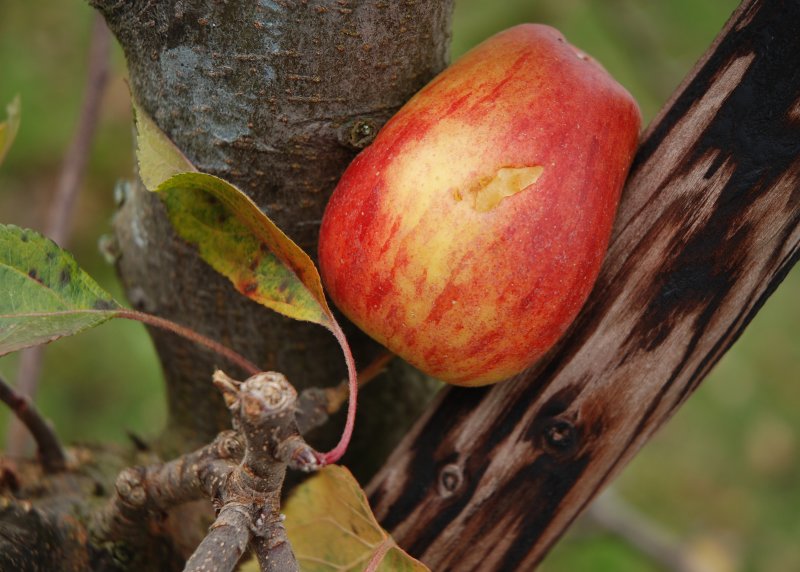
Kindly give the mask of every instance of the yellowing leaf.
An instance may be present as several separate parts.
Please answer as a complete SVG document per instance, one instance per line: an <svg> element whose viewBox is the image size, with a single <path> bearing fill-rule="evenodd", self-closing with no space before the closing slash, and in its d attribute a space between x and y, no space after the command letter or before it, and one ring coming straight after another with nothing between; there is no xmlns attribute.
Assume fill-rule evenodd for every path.
<svg viewBox="0 0 800 572"><path fill-rule="evenodd" d="M313 322L332 328L333 318L324 296L320 278L310 258L275 225L247 196L232 185L214 176L201 173L184 173L170 177L155 189L161 196L173 226L181 238L197 246L201 257L216 270L229 278L237 290L246 296L291 318Z"/></svg>
<svg viewBox="0 0 800 572"><path fill-rule="evenodd" d="M139 173L141 179L147 189L153 191L163 182L171 176L181 173L197 171L195 167L159 128L149 116L138 105L134 100L133 105L137 136L136 138Z"/></svg>
<svg viewBox="0 0 800 572"><path fill-rule="evenodd" d="M134 101L137 129L137 151L140 177L149 191L159 192L174 230L181 238L197 246L200 256L217 271L230 279L236 289L244 295L291 318L317 323L327 328L333 333L343 350L348 369L350 400L347 423L340 442L333 450L320 456L323 464L334 463L344 454L351 435L355 416L357 387L355 365L347 342L326 301L319 274L310 257L275 225L246 194L230 183L212 175L198 172L144 111Z"/></svg>
<svg viewBox="0 0 800 572"><path fill-rule="evenodd" d="M0 164L2 164L9 149L18 131L20 122L20 97L17 95L6 108L7 116L7 120L0 124Z"/></svg>
<svg viewBox="0 0 800 572"><path fill-rule="evenodd" d="M364 570L378 551L385 551L385 555L379 562L373 562L374 570L382 572L422 572L429 569L402 551L376 521L368 504L365 493L347 469L334 465L325 468L297 488L290 497L284 508L286 519L284 523L302 572L359 572Z"/></svg>
<svg viewBox="0 0 800 572"><path fill-rule="evenodd" d="M201 257L216 270L230 279L237 290L246 296L291 318L318 323L332 330L333 317L325 299L319 275L310 257L283 233L258 207L250 198L233 185L215 176L197 172L184 156L143 111L135 106L137 121L137 141L140 175L147 188L160 194L173 227L181 238L197 246Z"/></svg>
<svg viewBox="0 0 800 572"><path fill-rule="evenodd" d="M113 317L123 308L77 265L73 257L50 240L35 232L10 225L0 225L0 355L47 342L93 327Z"/></svg>

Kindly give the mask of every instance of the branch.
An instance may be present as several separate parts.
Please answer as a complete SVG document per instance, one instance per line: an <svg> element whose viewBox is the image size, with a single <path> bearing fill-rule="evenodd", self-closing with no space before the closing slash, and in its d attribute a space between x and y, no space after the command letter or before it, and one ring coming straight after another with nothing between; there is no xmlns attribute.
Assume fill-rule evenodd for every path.
<svg viewBox="0 0 800 572"><path fill-rule="evenodd" d="M73 208L87 164L91 145L96 129L102 99L109 73L109 59L111 35L101 16L97 14L94 18L89 57L88 70L83 102L76 130L67 148L55 193L50 208L45 234L65 249L69 234L69 223L72 217ZM32 397L36 395L44 349L42 345L22 352L17 377L17 388L21 394ZM25 447L24 435L13 419L9 426L6 447L7 453L12 456L18 456L22 454Z"/></svg>
<svg viewBox="0 0 800 572"><path fill-rule="evenodd" d="M215 441L205 447L166 463L159 463L145 467L134 467L123 470L116 479L115 493L93 523L93 535L102 540L116 540L123 539L134 546L146 543L149 538L147 528L143 523L177 505L194 500L213 497L216 483L224 480L233 470L242 454L242 445L234 431L228 431L219 434Z"/></svg>
<svg viewBox="0 0 800 572"><path fill-rule="evenodd" d="M593 501L584 514L592 523L617 536L654 562L664 570L672 572L702 572L692 562L687 548L652 521L641 514L622 500L612 490L608 490Z"/></svg>
<svg viewBox="0 0 800 572"><path fill-rule="evenodd" d="M247 548L250 538L251 515L246 509L232 504L227 504L220 511L209 532L186 563L184 572L228 572L234 569Z"/></svg>
<svg viewBox="0 0 800 572"><path fill-rule="evenodd" d="M186 571L218 570L223 572L233 568L245 550L245 530L249 541L251 532L255 535L254 547L260 562L267 564L272 556L271 548L279 549L281 571L291 572L299 569L285 534L280 513L280 496L287 465L307 471L318 467L318 456L300 437L294 417L297 395L295 390L283 375L273 372L260 373L241 383L218 371L214 374L214 383L221 390L234 421L234 426L241 432L245 442L245 453L242 461L219 488L215 497L221 508L211 533L203 542L187 564ZM279 570L263 566L262 570Z"/></svg>
<svg viewBox="0 0 800 572"><path fill-rule="evenodd" d="M102 98L108 81L111 34L103 19L98 13L94 15L87 76L83 101L77 127L72 139L68 146L53 201L50 207L46 235L63 248L66 248L73 208L87 165L91 146L97 127Z"/></svg>
<svg viewBox="0 0 800 572"><path fill-rule="evenodd" d="M209 498L218 510L217 519L186 565L186 571L217 570L223 572L233 569L250 543L266 571L297 571L297 565L283 527L280 512L280 498L287 466L304 471L314 470L320 466L319 454L300 437L295 420L297 393L282 374L264 371L243 382L236 381L219 370L214 375L214 384L221 390L232 417L235 430L220 433L213 443L170 462L124 469L116 480L116 492L92 524L92 535L102 542L123 541L130 546L145 546L164 514L173 507L196 499Z"/></svg>
<svg viewBox="0 0 800 572"><path fill-rule="evenodd" d="M74 508L64 496L55 499L47 506L35 504L28 500L20 500L12 497L0 496L0 570L7 571L54 570L87 570L88 560L85 556L87 540L80 522L74 515ZM81 493L73 490L72 501Z"/></svg>
<svg viewBox="0 0 800 572"><path fill-rule="evenodd" d="M347 378L335 386L326 388L308 388L301 393L298 400L296 418L299 432L304 435L309 431L326 423L330 415L335 414L348 399L349 391L349 384ZM396 356L389 351L382 351L371 363L358 373L357 377L359 390L386 370L387 365Z"/></svg>
<svg viewBox="0 0 800 572"><path fill-rule="evenodd" d="M262 572L290 572L299 568L281 520L268 522L265 527L257 529L251 542Z"/></svg>
<svg viewBox="0 0 800 572"><path fill-rule="evenodd" d="M305 252L315 253L319 226L328 197L345 167L370 137L402 104L447 65L453 0L430 2L369 2L360 0L346 3L270 2L198 0L193 2L119 2L115 0L89 0L106 18L125 52L133 94L162 130L201 171L216 174L245 191ZM220 339L263 369L282 371L301 389L327 386L343 373L341 351L327 331L312 324L291 321L243 297L198 258L196 251L175 237L158 198L135 184L113 222L121 251L118 267L134 307L185 325L209 337ZM154 332L154 343L162 361L167 387L170 433L163 440L182 452L209 441L229 419L218 396L207 391L206 375L215 365L212 357L180 340ZM347 451L352 463L373 469L394 445L414 417L421 412L436 386L419 377L410 381L401 366L391 369L395 382L366 393L354 441ZM367 360L379 349L373 341L346 328L358 361ZM325 430L311 437L323 449L334 445L337 432Z"/></svg>
<svg viewBox="0 0 800 572"><path fill-rule="evenodd" d="M58 438L50 424L44 419L28 398L18 393L0 377L0 400L8 405L17 418L28 430L33 437L37 445L41 464L43 469L46 473L53 473L65 470L67 463L65 453Z"/></svg>
<svg viewBox="0 0 800 572"><path fill-rule="evenodd" d="M402 546L436 570L532 570L570 523L686 400L747 325L800 257L800 126L797 103L800 98L799 2L767 2L745 1L694 71L645 134L620 205L609 252L589 302L560 344L525 373L490 388L446 390L398 448L367 489L376 516Z"/></svg>

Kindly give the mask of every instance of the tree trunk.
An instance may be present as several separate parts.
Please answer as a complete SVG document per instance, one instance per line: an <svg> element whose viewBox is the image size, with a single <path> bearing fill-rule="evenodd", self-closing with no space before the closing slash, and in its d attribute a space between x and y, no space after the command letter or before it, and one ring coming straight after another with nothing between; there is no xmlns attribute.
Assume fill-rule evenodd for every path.
<svg viewBox="0 0 800 572"><path fill-rule="evenodd" d="M375 513L399 543L434 570L531 570L586 505L689 396L739 335L800 256L800 1L745 1L673 98L647 130L623 196L609 253L589 303L560 344L528 371L505 383L482 389L451 388L444 392L393 454L368 489Z"/></svg>
<svg viewBox="0 0 800 572"><path fill-rule="evenodd" d="M343 169L399 106L447 64L452 2L400 2L353 0L313 3L291 0L122 2L93 0L126 51L133 95L198 169L228 179L250 195L271 218L306 251L315 258L318 229L325 203ZM119 267L131 303L138 309L161 315L229 345L263 368L283 372L298 388L333 385L346 376L342 353L330 333L318 326L288 320L244 298L173 234L158 199L136 184L131 185L114 223L122 251ZM205 443L229 421L225 408L209 381L219 358L172 335L151 331L168 381L169 423L162 446L168 453ZM432 382L400 364L393 366L391 378L365 390L350 458L357 472L370 475L399 440L432 395ZM350 327L348 331L357 361L365 365L376 351L376 345ZM325 434L310 437L320 449L335 443L339 430L328 426Z"/></svg>

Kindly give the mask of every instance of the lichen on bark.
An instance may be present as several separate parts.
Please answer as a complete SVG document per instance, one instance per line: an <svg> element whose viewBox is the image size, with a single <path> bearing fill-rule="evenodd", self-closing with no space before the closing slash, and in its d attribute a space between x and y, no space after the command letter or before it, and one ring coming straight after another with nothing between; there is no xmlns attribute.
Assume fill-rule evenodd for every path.
<svg viewBox="0 0 800 572"><path fill-rule="evenodd" d="M318 228L327 199L344 167L394 112L448 62L452 0L428 2L266 0L126 2L90 0L105 17L124 50L129 68L131 90L142 106L199 169L227 179L245 191L300 246L315 258ZM287 320L241 297L172 233L157 199L133 183L116 217L115 226L121 249L119 268L132 305L191 327L236 349L265 369L281 371L299 388L334 385L346 374L336 341L323 328ZM170 420L161 449L171 453L204 443L228 423L226 410L209 383L217 358L185 342L153 331L167 381ZM366 476L377 466L429 398L435 385L409 368L394 365L389 378L366 389L350 459L355 472ZM366 365L378 349L364 336L348 328L357 361ZM309 438L321 449L335 440L339 429L331 426Z"/></svg>

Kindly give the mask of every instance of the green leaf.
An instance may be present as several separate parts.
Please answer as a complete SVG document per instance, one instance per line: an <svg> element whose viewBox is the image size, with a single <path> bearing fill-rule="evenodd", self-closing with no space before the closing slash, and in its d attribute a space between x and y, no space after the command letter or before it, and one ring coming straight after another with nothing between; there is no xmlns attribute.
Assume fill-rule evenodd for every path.
<svg viewBox="0 0 800 572"><path fill-rule="evenodd" d="M81 269L71 255L37 232L10 225L0 225L0 355L68 336L97 325L113 317L122 307L87 274Z"/></svg>
<svg viewBox="0 0 800 572"><path fill-rule="evenodd" d="M373 569L383 572L422 572L429 569L402 551L388 534L378 524L371 511L365 494L357 482L347 469L333 465L325 468L295 489L284 508L286 517L285 524L293 549L303 572L363 571L378 550L388 550L378 566Z"/></svg>
<svg viewBox="0 0 800 572"><path fill-rule="evenodd" d="M19 94L6 106L7 120L0 124L0 164L2 164L12 143L18 131L20 122L20 114L21 104Z"/></svg>

